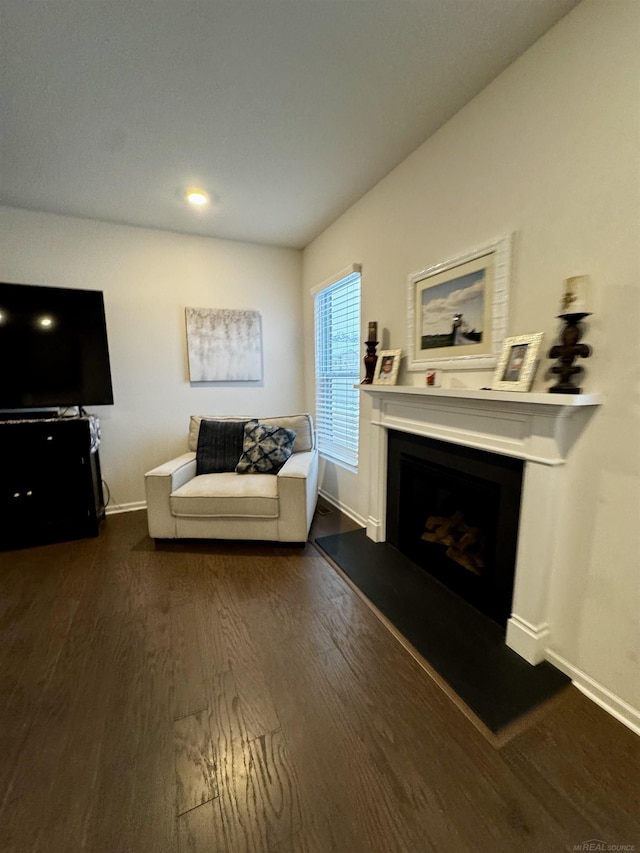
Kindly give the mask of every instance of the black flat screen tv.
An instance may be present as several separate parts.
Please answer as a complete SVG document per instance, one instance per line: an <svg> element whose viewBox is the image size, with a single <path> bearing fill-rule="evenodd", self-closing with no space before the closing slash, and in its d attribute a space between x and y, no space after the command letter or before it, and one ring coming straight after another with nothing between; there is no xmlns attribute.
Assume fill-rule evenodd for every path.
<svg viewBox="0 0 640 853"><path fill-rule="evenodd" d="M113 404L113 396L103 294L97 291L0 282L0 410Z"/></svg>

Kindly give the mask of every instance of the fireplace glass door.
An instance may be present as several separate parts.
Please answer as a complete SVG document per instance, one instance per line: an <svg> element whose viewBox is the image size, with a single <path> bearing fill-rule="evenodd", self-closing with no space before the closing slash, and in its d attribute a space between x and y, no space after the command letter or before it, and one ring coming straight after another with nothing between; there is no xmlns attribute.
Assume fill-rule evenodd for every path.
<svg viewBox="0 0 640 853"><path fill-rule="evenodd" d="M522 461L417 436L390 431L388 461L387 539L421 568L496 622L505 625L511 611L522 478Z"/></svg>

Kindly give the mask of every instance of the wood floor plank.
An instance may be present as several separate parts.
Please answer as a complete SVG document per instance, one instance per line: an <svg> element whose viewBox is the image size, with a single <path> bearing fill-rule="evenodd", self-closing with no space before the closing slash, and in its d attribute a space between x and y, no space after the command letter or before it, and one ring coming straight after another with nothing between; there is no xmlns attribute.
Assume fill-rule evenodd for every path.
<svg viewBox="0 0 640 853"><path fill-rule="evenodd" d="M173 725L170 702L172 678L168 598L155 590L146 609L136 601L136 619L124 619L115 656L115 668L103 740L102 758L98 773L94 803L86 839L86 849L100 853L112 850L174 849L176 843L175 804L175 779ZM142 579L143 584L154 584L156 580Z"/></svg>
<svg viewBox="0 0 640 853"><path fill-rule="evenodd" d="M267 853L284 840L289 839L300 826L300 814L295 780L281 733L272 732L243 745L234 741L225 753L218 756L218 776L225 838L227 850Z"/></svg>
<svg viewBox="0 0 640 853"><path fill-rule="evenodd" d="M211 800L218 795L215 773L215 765L208 716L204 710L200 712L174 722L175 763L177 792L176 799L176 808L178 816Z"/></svg>
<svg viewBox="0 0 640 853"><path fill-rule="evenodd" d="M205 708L206 702L200 645L195 610L193 601L170 608L171 630L171 645L173 672L172 699L174 720L187 716Z"/></svg>
<svg viewBox="0 0 640 853"><path fill-rule="evenodd" d="M67 722L65 735L64 758L57 767L50 798L50 819L44 825L35 850L41 853L54 849L82 849L91 816L96 807L97 785L103 753L104 739L118 638L122 625L114 616L107 597L103 595L106 584L101 576L100 581L88 587L67 640L67 652L73 654L74 650L83 650L82 672L73 675L73 688L66 714ZM73 665L64 657L60 663L60 671L72 675Z"/></svg>
<svg viewBox="0 0 640 853"><path fill-rule="evenodd" d="M22 831L18 829L34 806L43 824L49 820L54 808L55 777L70 734L70 721L78 701L77 686L88 666L86 648L68 641L87 582L85 567L92 559L92 550L80 542L63 566L41 577L40 595L35 591L28 623L22 623L14 634L17 643L3 649L2 674L10 673L11 689L7 689L7 679L3 678L4 706L0 714L3 745L9 745L1 763L0 782L2 793L0 813L0 847L11 847L15 835L25 845L35 845L40 825L32 823ZM58 545L41 549L41 555L45 560L62 547ZM43 784L33 791L33 774L43 772ZM86 625L79 632L86 637Z"/></svg>
<svg viewBox="0 0 640 853"><path fill-rule="evenodd" d="M228 849L223 830L219 800L215 799L178 816L178 853L222 853Z"/></svg>
<svg viewBox="0 0 640 853"><path fill-rule="evenodd" d="M135 802L133 831L131 836L133 849L161 849L165 847L174 851L177 844L175 772L175 760L171 706L173 676L169 602L168 596L162 595L162 606L147 608L145 624L142 692L140 697L138 725L140 729L138 759L134 791Z"/></svg>
<svg viewBox="0 0 640 853"><path fill-rule="evenodd" d="M232 749L233 744L237 743L242 747L255 735L247 725L245 721L244 706L239 696L233 671L219 672L205 683L208 690L208 710L209 724L214 750L214 759L217 765L223 756L227 755Z"/></svg>
<svg viewBox="0 0 640 853"><path fill-rule="evenodd" d="M62 561L56 558L64 552L61 545L47 546L37 550L39 559L23 566L26 573L26 589L18 598L22 599L18 610L14 610L10 625L5 626L0 652L0 708L11 706L14 691L20 690L25 698L37 696L39 691L52 677L68 629L87 581L86 566L90 565L95 556L95 548L88 547L82 541ZM5 592L10 581L3 575L14 551L0 555L0 574ZM42 570L50 562L51 571ZM13 576L19 590L20 579Z"/></svg>
<svg viewBox="0 0 640 853"><path fill-rule="evenodd" d="M301 816L297 790L297 782L284 737L281 731L274 731L253 740L249 744L252 773L252 786L255 800L258 804L257 811L267 848L271 848L299 831L301 824Z"/></svg>
<svg viewBox="0 0 640 853"><path fill-rule="evenodd" d="M258 664L259 658L248 629L246 618L247 601L238 601L234 596L237 571L233 568L218 571L214 589L205 597L198 600L196 610L200 646L202 653L205 687L209 692L209 708L215 708L219 701L211 696L211 687L223 681L230 670L234 675L224 683L233 684L233 700L238 706L232 714L226 714L227 719L233 716L241 720L242 737L248 739L262 735L279 727L279 721L275 712L263 671ZM234 731L236 737L240 729L236 727L227 731Z"/></svg>
<svg viewBox="0 0 640 853"><path fill-rule="evenodd" d="M224 738L218 737L216 753L216 769L217 781L223 818L223 827L226 849L241 851L261 851L263 838L261 824L254 808L256 804L253 797L251 777L252 771L249 743L245 738Z"/></svg>
<svg viewBox="0 0 640 853"><path fill-rule="evenodd" d="M102 747L100 763L95 784L95 794L92 801L92 811L87 826L85 843L88 850L104 853L121 845L128 850L135 826L134 810L140 758L145 749L141 741L144 736L142 725L144 706L140 709L144 664L145 622L144 614L139 614L139 619L123 621L114 651L109 694L106 704L106 715L102 736ZM114 680L119 685L114 690Z"/></svg>

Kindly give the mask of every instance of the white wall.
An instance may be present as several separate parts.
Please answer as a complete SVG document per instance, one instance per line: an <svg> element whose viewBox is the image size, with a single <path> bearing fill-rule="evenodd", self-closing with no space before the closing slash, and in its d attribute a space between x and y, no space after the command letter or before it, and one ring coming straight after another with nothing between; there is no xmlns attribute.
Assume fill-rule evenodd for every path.
<svg viewBox="0 0 640 853"><path fill-rule="evenodd" d="M0 279L13 282L103 290L104 294L115 402L114 406L90 408L101 418L103 440L100 452L103 476L111 493L112 506L123 507L144 501L144 472L186 449L189 414L274 415L304 410L300 281L301 252L143 229L4 208L0 210ZM186 306L259 310L262 318L264 382L221 383L192 386L189 381L184 310Z"/></svg>
<svg viewBox="0 0 640 853"><path fill-rule="evenodd" d="M311 336L313 307L309 289L353 262L363 263L362 323L376 319L383 330L381 348L406 348L406 284L408 274L450 258L505 233L514 234L508 335L545 331L545 353L556 338L558 302L564 277L588 273L594 283L594 313L586 339L595 351L586 362L585 390L604 392L606 401L572 451L570 485L563 512L550 592L550 611L554 653L606 690L639 709L638 649L640 476L640 343L640 134L639 130L640 68L638 40L640 5L633 0L585 0L439 131L304 250L304 312L306 333ZM361 461L358 476L325 463L322 488L361 520L368 516L369 399L363 394L361 418ZM447 383L481 388L491 375L466 371L447 375ZM313 385L312 355L307 353L304 377L311 396ZM399 384L422 384L424 377L402 371ZM544 390L551 382L541 369L533 390Z"/></svg>

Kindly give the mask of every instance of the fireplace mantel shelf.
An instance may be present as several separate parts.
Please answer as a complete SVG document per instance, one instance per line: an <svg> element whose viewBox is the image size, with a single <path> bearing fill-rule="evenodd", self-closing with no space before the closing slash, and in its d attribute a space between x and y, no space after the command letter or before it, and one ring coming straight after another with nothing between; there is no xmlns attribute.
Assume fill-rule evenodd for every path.
<svg viewBox="0 0 640 853"><path fill-rule="evenodd" d="M373 406L371 424L391 429L397 429L550 465L563 465L581 427L603 402L600 394L565 395L540 392L518 392L402 386L361 385L356 387L371 397Z"/></svg>
<svg viewBox="0 0 640 853"><path fill-rule="evenodd" d="M524 407L533 406L552 407L556 409L595 406L601 405L603 401L602 395L597 393L581 394L572 395L568 394L555 394L539 392L515 392L503 391L441 388L429 388L418 386L392 386L388 387L380 385L358 385L354 388L367 393L383 395L406 395L419 396L425 398L476 401L483 402L489 405L496 403L506 403Z"/></svg>

